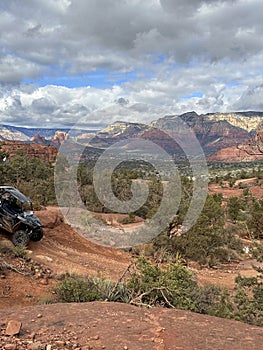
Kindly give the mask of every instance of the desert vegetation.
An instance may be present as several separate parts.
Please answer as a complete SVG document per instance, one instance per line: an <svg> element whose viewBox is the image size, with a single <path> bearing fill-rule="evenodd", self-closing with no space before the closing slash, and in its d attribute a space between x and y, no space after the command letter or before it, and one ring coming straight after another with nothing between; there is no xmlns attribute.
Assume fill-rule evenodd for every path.
<svg viewBox="0 0 263 350"><path fill-rule="evenodd" d="M181 234L184 217L191 199L193 183L190 176L181 175L182 191L181 203L173 221L157 238L141 247L134 247L129 251L138 258L134 264L117 283L101 277L82 276L75 274L65 274L57 278L56 302L81 302L99 300L115 301L150 307L157 306L187 310L205 314L234 319L259 326L263 326L262 287L262 269L258 266L254 267L258 274L254 277L237 276L235 289L231 292L213 285L200 286L194 273L189 271L187 267L188 262L195 261L201 266L211 267L243 259L245 251L259 261L263 260L262 251L263 222L262 218L263 200L250 192L250 183L239 181L253 178L253 186L260 188L263 172L260 167L238 171L230 171L225 174L211 176L211 182L219 186L216 193L208 195L202 212L194 226L185 234ZM0 164L0 172L3 184L14 186L33 199L35 208L56 204L54 185L54 166L37 158L26 158L23 153L17 155ZM144 164L122 165L117 168L112 177L113 192L119 199L124 200L131 198L130 186L132 181L143 178L149 184L149 195L145 204L136 213L131 213L123 220L123 224L134 222L135 215L145 219L151 218L159 207L163 193L162 182L158 173L152 168ZM80 195L88 210L100 213L111 212L99 202L94 190L92 181L94 161L78 164L78 188ZM72 171L64 157L58 159L57 170L66 175ZM241 194L225 197L222 193L226 189L239 189ZM21 259L26 258L26 252L22 250L14 252L14 256ZM1 271L8 269L2 258Z"/></svg>
<svg viewBox="0 0 263 350"><path fill-rule="evenodd" d="M195 275L191 272L179 261L175 263L170 263L164 267L152 263L144 257L140 257L135 263L134 268L130 270L128 276L114 283L109 280L98 277L94 278L79 276L75 274L60 276L60 281L56 290L57 302L76 302L107 301L128 303L139 306L150 307L156 306L168 308L175 308L225 318L232 319L259 326L263 326L262 296L263 291L262 280L263 269L255 267L259 273L258 277L244 277L239 275L236 279L236 287L231 295L228 290L213 285L199 286L196 279Z"/></svg>

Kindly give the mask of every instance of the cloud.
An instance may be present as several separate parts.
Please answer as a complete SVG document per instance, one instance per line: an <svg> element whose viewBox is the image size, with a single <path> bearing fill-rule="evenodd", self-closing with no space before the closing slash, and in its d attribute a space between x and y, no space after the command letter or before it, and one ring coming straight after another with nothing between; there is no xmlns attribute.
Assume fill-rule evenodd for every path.
<svg viewBox="0 0 263 350"><path fill-rule="evenodd" d="M148 109L149 115L142 113L141 118L150 119L150 108L144 105L162 106L168 111L175 114L194 109L198 112L215 111L226 111L234 108L249 109L261 108L262 92L263 25L261 17L263 2L259 0L149 0L145 1L135 0L124 1L110 0L28 0L20 3L15 0L3 0L0 5L0 111L2 120L17 123L50 125L47 123L70 125L76 120L113 104L117 109L124 105L128 114L129 107ZM86 77L97 72L102 72L101 86L86 82L89 87L70 88L66 86L54 86L48 83L48 77L60 80L60 85L70 76ZM114 115L110 113L109 117L97 121L91 116L91 124L114 120ZM127 77L109 84L110 76L114 79L119 74ZM42 86L37 86L37 82L42 82Z"/></svg>
<svg viewBox="0 0 263 350"><path fill-rule="evenodd" d="M250 110L252 105L254 110L262 111L263 109L263 83L262 85L251 87L246 90L242 95L238 101L234 104L234 108L238 110L240 109L245 110Z"/></svg>
<svg viewBox="0 0 263 350"><path fill-rule="evenodd" d="M129 100L122 97L121 97L117 99L116 102L117 104L124 105L128 105L129 104Z"/></svg>
<svg viewBox="0 0 263 350"><path fill-rule="evenodd" d="M71 71L85 71L100 68L120 70L130 70L145 63L151 54L163 54L168 57L172 57L176 61L187 63L196 57L205 57L209 60L213 60L225 58L241 58L240 54L247 56L262 50L262 26L261 15L263 8L263 3L259 0L214 1L152 0L141 2L135 1L97 0L48 1L44 0L28 1L20 5L13 0L1 2L2 9L0 29L4 34L0 42L5 51L16 57L22 57L29 64L38 66L39 74L43 73L53 65ZM35 76L36 71L27 72L27 76ZM17 74L17 81L21 81L21 74Z"/></svg>

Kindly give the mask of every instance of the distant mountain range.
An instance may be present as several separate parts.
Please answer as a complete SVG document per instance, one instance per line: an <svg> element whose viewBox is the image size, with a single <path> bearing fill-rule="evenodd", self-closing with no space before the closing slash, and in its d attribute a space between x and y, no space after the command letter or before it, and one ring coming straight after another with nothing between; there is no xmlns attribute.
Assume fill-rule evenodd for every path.
<svg viewBox="0 0 263 350"><path fill-rule="evenodd" d="M178 146L174 140L169 134L180 138L184 132L181 126L181 121L185 122L194 132L207 157L211 156L222 149L229 147L236 147L237 145L246 143L255 137L257 128L263 121L263 112L254 112L223 113L219 113L199 115L194 112L189 112L178 116L174 115L166 116L157 120L148 125L136 123L116 122L100 132L90 141L90 145L97 147L101 147L105 148L119 141L132 137L148 139L156 143L168 151L169 153L174 154L178 152ZM187 134L183 137L187 140Z"/></svg>
<svg viewBox="0 0 263 350"><path fill-rule="evenodd" d="M194 112L185 113L179 116L173 115L169 115L159 119L149 124L136 123L132 123L120 121L110 124L107 128L96 133L92 130L79 130L74 136L74 140L86 145L91 149L97 150L106 148L119 141L131 138L141 138L151 140L159 145L172 155L180 153L180 148L169 134L181 137L183 132L181 127L180 120L187 124L194 132L207 157L212 157L213 160L217 160L217 154L219 154L218 159L222 161L222 153L226 159L227 154L237 148L237 145L247 144L251 140L255 138L257 128L263 123L263 112L258 112L251 111L247 112L219 113L198 114ZM0 125L0 140L23 141L29 143L35 143L49 146L49 145L58 147L67 137L69 130L64 128L58 129L27 128L5 125ZM187 139L187 133L183 136Z"/></svg>
<svg viewBox="0 0 263 350"><path fill-rule="evenodd" d="M8 140L29 141L33 136L38 135L47 139L52 139L58 131L67 134L70 130L70 128L35 128L23 127L8 125L0 124L0 138ZM82 134L86 133L87 134L95 134L93 133L97 131L91 130L83 130L79 129L81 130L76 130L78 134L82 135Z"/></svg>

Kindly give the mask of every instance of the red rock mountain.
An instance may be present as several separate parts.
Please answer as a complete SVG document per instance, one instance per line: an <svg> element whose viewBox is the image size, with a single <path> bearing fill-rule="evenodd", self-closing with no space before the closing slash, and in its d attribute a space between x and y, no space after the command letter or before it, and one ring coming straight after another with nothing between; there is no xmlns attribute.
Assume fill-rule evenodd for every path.
<svg viewBox="0 0 263 350"><path fill-rule="evenodd" d="M257 159L258 155L253 152L247 151L248 144L262 142L263 138L263 112L246 112L203 114L199 115L194 112L189 112L179 116L171 115L163 117L149 124L122 122L116 122L94 135L89 134L88 139L84 137L85 143L80 137L86 133L80 130L78 142L75 142L75 137L72 137L69 147L75 149L79 142L85 144L91 153L98 154L106 148L120 141L129 139L130 138L147 139L157 144L169 153L179 158L184 155L182 151L174 139L182 137L187 141L189 137L182 127L182 123L185 123L195 134L205 154L209 160L228 161L252 160ZM29 141L20 139L20 143L13 144L15 149L24 148L27 154L41 154L41 158L49 159L53 159L56 152L53 148L47 149L45 147L54 146L57 148L68 138L67 130L60 131L48 130L50 134L45 133L47 140L42 134L41 129L31 129L38 132ZM2 139L8 149L12 149L11 144L6 139L16 135L17 131L15 127L10 127L7 134L7 127L0 129L0 140ZM25 131L29 134L29 128ZM53 131L52 138L50 132ZM11 150L11 155L15 152ZM31 147L29 144L36 145ZM46 146L42 148L39 146Z"/></svg>
<svg viewBox="0 0 263 350"><path fill-rule="evenodd" d="M257 128L255 133L255 137L244 143L240 143L235 146L224 148L220 150L208 158L211 161L238 162L243 161L248 161L263 160L263 123L260 123Z"/></svg>
<svg viewBox="0 0 263 350"><path fill-rule="evenodd" d="M29 143L18 141L2 141L0 144L0 149L3 151L8 153L10 158L14 156L20 152L23 152L28 157L36 157L48 162L52 163L55 162L56 157L58 153L58 149L54 146L49 146L41 144L33 143Z"/></svg>
<svg viewBox="0 0 263 350"><path fill-rule="evenodd" d="M174 115L161 118L154 122L148 125L136 123L118 122L114 123L96 135L90 142L91 146L101 147L105 148L121 140L124 140L132 137L149 139L162 147L172 154L178 152L178 146L169 135L170 134L181 137L182 135L187 138L187 134L183 135L182 123L190 128L194 132L206 155L209 156L223 149L241 144L246 143L254 136L258 125L263 120L263 113L259 112L246 112L219 114L211 114L199 115L193 111L179 116Z"/></svg>

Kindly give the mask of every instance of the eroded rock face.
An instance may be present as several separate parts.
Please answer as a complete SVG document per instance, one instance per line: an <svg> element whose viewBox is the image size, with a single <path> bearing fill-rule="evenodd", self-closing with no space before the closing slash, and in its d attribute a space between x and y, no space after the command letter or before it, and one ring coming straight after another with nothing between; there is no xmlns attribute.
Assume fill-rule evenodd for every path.
<svg viewBox="0 0 263 350"><path fill-rule="evenodd" d="M52 141L55 145L59 145L60 146L64 141L68 139L68 134L66 132L58 131L57 131L54 136Z"/></svg>
<svg viewBox="0 0 263 350"><path fill-rule="evenodd" d="M211 161L218 161L233 162L248 161L263 160L263 123L260 123L257 128L255 137L244 143L240 143L235 146L223 148L208 158Z"/></svg>
<svg viewBox="0 0 263 350"><path fill-rule="evenodd" d="M48 141L42 136L38 133L37 134L33 136L30 140L30 142L39 144L48 145L49 145Z"/></svg>
<svg viewBox="0 0 263 350"><path fill-rule="evenodd" d="M56 157L58 153L57 147L53 146L48 146L40 144L32 143L28 143L16 141L3 141L5 142L1 142L1 150L5 152L8 152L10 158L11 157L15 156L17 153L21 152L25 153L27 157L36 157L48 162L52 163L55 162Z"/></svg>
<svg viewBox="0 0 263 350"><path fill-rule="evenodd" d="M57 210L51 211L53 210L42 210L37 212L37 216L40 218L42 225L43 228L47 228L52 229L55 227L60 225L63 221L63 217L61 213Z"/></svg>
<svg viewBox="0 0 263 350"><path fill-rule="evenodd" d="M175 139L183 137L185 132L182 128L182 121L194 132L206 155L209 156L218 151L226 147L232 147L239 143L246 143L251 139L251 135L255 132L257 126L262 120L263 114L259 112L223 113L205 114L199 115L194 112L188 112L179 116L175 115L171 115L163 117L147 125L135 123L121 122L115 122L97 134L90 142L91 146L102 147L107 147L116 142L130 138L145 138L156 143L172 154L178 153L178 147L173 140L169 139L169 132L173 135ZM168 131L168 135L164 134Z"/></svg>
<svg viewBox="0 0 263 350"><path fill-rule="evenodd" d="M263 145L263 123L261 123L261 125L260 123L258 127L257 127L255 140Z"/></svg>
<svg viewBox="0 0 263 350"><path fill-rule="evenodd" d="M251 161L260 160L262 159L262 155L258 154L256 149L247 145L237 145L239 146L228 147L220 150L208 158L209 161L213 161L232 162Z"/></svg>

